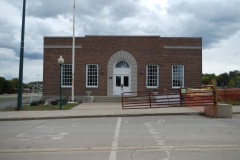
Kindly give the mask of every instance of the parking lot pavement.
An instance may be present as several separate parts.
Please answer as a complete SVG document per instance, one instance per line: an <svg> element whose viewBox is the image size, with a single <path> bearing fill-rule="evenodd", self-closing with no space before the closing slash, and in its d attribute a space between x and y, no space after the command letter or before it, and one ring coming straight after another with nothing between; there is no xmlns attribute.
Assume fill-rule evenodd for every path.
<svg viewBox="0 0 240 160"><path fill-rule="evenodd" d="M236 114L232 119L219 119L209 118L197 115L165 116L124 117L87 118L81 119L36 120L34 121L4 121L0 122L0 159L9 159L13 160L18 159L27 160L34 159L38 160L45 159L53 159L63 160L68 159L101 160L105 159L114 160L154 160L158 159L163 160L177 160L181 159L188 160L200 160L204 159L213 160L224 160L228 159L235 160L239 160L240 142L240 115Z"/></svg>

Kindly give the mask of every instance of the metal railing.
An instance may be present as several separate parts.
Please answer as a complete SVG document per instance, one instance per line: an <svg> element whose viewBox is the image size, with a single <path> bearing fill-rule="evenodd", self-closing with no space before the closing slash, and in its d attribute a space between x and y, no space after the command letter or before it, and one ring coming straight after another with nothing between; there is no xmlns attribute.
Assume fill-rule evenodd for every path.
<svg viewBox="0 0 240 160"><path fill-rule="evenodd" d="M214 105L215 101L215 92L212 86L207 86L207 87L195 89L188 88L174 89L166 89L151 91L126 92L125 91L122 95L122 109L139 109L156 108L177 107L185 107L206 106L210 106Z"/></svg>

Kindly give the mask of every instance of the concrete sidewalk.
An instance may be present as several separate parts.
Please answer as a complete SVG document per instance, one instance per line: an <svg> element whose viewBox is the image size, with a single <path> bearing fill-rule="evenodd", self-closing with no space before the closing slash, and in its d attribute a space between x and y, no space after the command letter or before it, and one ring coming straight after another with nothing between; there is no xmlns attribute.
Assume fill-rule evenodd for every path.
<svg viewBox="0 0 240 160"><path fill-rule="evenodd" d="M130 109L122 110L121 105L121 103L82 103L70 110L65 110L43 111L5 111L0 112L0 121L22 120L26 120L49 119L55 119L74 118L78 118L99 117L108 117L131 116L149 116L172 115L202 115L203 113L203 107L183 107L165 108L161 108L139 109ZM240 113L240 106L234 106L233 109L233 113Z"/></svg>

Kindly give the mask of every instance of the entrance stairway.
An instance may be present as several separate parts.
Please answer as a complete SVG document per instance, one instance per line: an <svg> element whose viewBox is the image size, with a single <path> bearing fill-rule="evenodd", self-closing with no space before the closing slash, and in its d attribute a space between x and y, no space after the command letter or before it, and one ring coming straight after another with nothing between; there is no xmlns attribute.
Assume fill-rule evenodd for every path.
<svg viewBox="0 0 240 160"><path fill-rule="evenodd" d="M121 102L121 96L117 97L115 96L94 96L94 98L93 102L97 103L100 102Z"/></svg>

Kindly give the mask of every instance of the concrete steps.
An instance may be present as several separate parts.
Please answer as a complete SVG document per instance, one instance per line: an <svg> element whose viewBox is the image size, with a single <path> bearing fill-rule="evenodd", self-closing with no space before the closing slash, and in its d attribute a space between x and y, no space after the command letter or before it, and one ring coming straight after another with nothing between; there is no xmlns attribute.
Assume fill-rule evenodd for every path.
<svg viewBox="0 0 240 160"><path fill-rule="evenodd" d="M112 96L94 96L94 98L93 102L121 102L121 97L119 96L120 97Z"/></svg>

